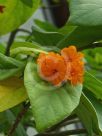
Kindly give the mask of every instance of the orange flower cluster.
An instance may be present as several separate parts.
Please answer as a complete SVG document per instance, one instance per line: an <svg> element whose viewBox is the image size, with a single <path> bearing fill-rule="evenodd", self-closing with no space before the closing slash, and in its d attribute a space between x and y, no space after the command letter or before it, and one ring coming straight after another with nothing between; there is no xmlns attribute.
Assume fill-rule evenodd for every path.
<svg viewBox="0 0 102 136"><path fill-rule="evenodd" d="M40 77L45 80L50 82L55 85L58 85L56 86L63 84L61 83L68 81L66 80L71 81L71 84L75 85L79 83L81 83L83 82L84 66L84 62L82 60L84 56L82 53L78 52L77 51L75 46L70 46L70 47L62 49L61 51L61 55L58 54L53 52L49 52L48 54L40 53L40 54L37 60L39 73Z"/></svg>

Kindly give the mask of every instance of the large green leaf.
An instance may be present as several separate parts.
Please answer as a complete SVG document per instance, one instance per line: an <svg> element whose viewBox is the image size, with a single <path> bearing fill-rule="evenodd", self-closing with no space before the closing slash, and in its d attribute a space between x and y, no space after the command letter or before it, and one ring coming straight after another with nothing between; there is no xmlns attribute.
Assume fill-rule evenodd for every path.
<svg viewBox="0 0 102 136"><path fill-rule="evenodd" d="M23 70L21 69L24 69L25 63L21 62L10 57L8 57L0 53L0 80L3 80L14 75L19 72Z"/></svg>
<svg viewBox="0 0 102 136"><path fill-rule="evenodd" d="M27 99L27 94L25 88L23 84L23 81L20 79L16 77L14 77L1 81L0 82L0 112L1 112L15 106L16 105L22 102Z"/></svg>
<svg viewBox="0 0 102 136"><path fill-rule="evenodd" d="M68 83L63 86L59 88L53 86L46 82L41 79L40 78L37 72L37 67L33 59L33 61L28 62L24 74L24 80L25 86L27 90L31 104L34 117L38 131L43 131L52 126L56 124L71 114L74 109L78 106L80 99L82 89L82 85L80 84L76 86L72 86Z"/></svg>
<svg viewBox="0 0 102 136"><path fill-rule="evenodd" d="M30 0L28 5L28 0L1 0L0 3L0 5L5 6L3 13L0 12L0 35L7 33L17 28L27 20L33 13L37 8L39 4L39 1L41 0Z"/></svg>
<svg viewBox="0 0 102 136"><path fill-rule="evenodd" d="M101 136L102 134L102 117L101 119L102 111L102 104L98 103L100 102L97 102L95 98L94 99L95 105L92 101L92 104L91 101L83 94L81 98L81 99L80 103L75 112L79 117L87 130L90 136L91 136L95 135L92 133L96 133L96 135Z"/></svg>
<svg viewBox="0 0 102 136"><path fill-rule="evenodd" d="M85 73L84 86L90 91L98 98L96 99L101 99L102 101L102 82L97 78L89 72L86 71Z"/></svg>
<svg viewBox="0 0 102 136"><path fill-rule="evenodd" d="M74 25L78 25L91 26L102 25L102 8L101 4L102 6L102 1L100 0L71 0L70 3L70 10L71 16L69 20L71 21L68 21L74 24Z"/></svg>
<svg viewBox="0 0 102 136"><path fill-rule="evenodd" d="M89 44L90 47L92 43L101 39L102 39L102 34L101 36L102 32L102 29L99 27L86 27L76 26L72 26L68 25L68 27L66 24L65 29L64 27L61 31L61 33L66 33L66 34L63 39L58 42L57 45L60 49L61 48L65 47L69 45L76 45L79 49L83 49L86 45L87 48ZM65 30L66 27L66 32Z"/></svg>

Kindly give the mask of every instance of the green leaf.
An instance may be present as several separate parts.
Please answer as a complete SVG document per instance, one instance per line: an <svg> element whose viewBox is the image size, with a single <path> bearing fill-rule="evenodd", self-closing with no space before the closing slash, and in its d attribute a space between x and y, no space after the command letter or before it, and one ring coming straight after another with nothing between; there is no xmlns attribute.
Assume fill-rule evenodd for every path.
<svg viewBox="0 0 102 136"><path fill-rule="evenodd" d="M33 30L32 37L32 41L36 42L43 46L56 46L59 41L64 37L64 35L57 32L44 32L34 29Z"/></svg>
<svg viewBox="0 0 102 136"><path fill-rule="evenodd" d="M0 134L3 133L6 135L6 134L12 126L12 124L16 119L16 115L11 111L13 110L7 110L3 112L0 112ZM21 122L19 122L18 126L15 131L13 135L14 136L27 136L26 132ZM17 113L21 110L21 106L19 106L19 109ZM17 107L16 105L15 110Z"/></svg>
<svg viewBox="0 0 102 136"><path fill-rule="evenodd" d="M23 68L24 70L25 63L21 62L10 57L8 57L0 53L0 80L3 80L12 76L16 74L21 71L22 71Z"/></svg>
<svg viewBox="0 0 102 136"><path fill-rule="evenodd" d="M85 45L87 48L88 44L89 46L93 46L91 44L94 42L99 40L102 39L102 31L101 27L89 27L73 26L69 26L69 24L67 28L67 26L65 26L67 32L68 31L68 34L65 35L64 38L57 43L57 47L61 48L71 45L76 45L78 49L84 49ZM66 33L64 28L63 28L62 32Z"/></svg>
<svg viewBox="0 0 102 136"><path fill-rule="evenodd" d="M33 0L28 0L30 1L26 0L21 0L22 2L28 6L32 7L33 5Z"/></svg>
<svg viewBox="0 0 102 136"><path fill-rule="evenodd" d="M74 26L72 26L67 24L62 27L63 28L58 29L58 32L65 35L67 34L67 35L71 33L71 32L78 27Z"/></svg>
<svg viewBox="0 0 102 136"><path fill-rule="evenodd" d="M102 103L95 98L90 92L89 95L87 90L86 94L87 92L87 95L86 95L91 102L95 109L98 121L99 128L100 132L100 136L102 135Z"/></svg>
<svg viewBox="0 0 102 136"><path fill-rule="evenodd" d="M23 81L20 79L16 77L14 77L1 81L0 82L0 112L1 112L15 106L20 103L26 100L27 98L27 94L23 84Z"/></svg>
<svg viewBox="0 0 102 136"><path fill-rule="evenodd" d="M31 54L36 55L37 54L38 56L39 52L43 52L46 53L46 51L55 51L59 52L59 49L56 47L52 46L48 47L46 46L42 46L39 44L35 42L32 43L28 42L14 42L11 48L10 53L12 57L13 55L13 57L18 54L24 54L33 55Z"/></svg>
<svg viewBox="0 0 102 136"><path fill-rule="evenodd" d="M36 43L32 42L34 43L28 42L14 42L11 47L11 50L19 47L25 47L32 48L41 49L41 45L37 44L39 43Z"/></svg>
<svg viewBox="0 0 102 136"><path fill-rule="evenodd" d="M39 20L35 19L37 20L34 20L34 22L37 26L38 27L42 30L49 32L57 32L58 30L58 28L57 28L53 25L48 22L43 21Z"/></svg>
<svg viewBox="0 0 102 136"><path fill-rule="evenodd" d="M28 0L3 0L0 2L0 6L1 5L5 6L3 13L0 13L0 35L2 35L14 30L15 29L17 28L27 20L33 13L37 8L39 5L39 1L41 0L32 0L32 2L29 2L29 5L28 2Z"/></svg>
<svg viewBox="0 0 102 136"><path fill-rule="evenodd" d="M68 83L61 87L55 87L46 82L41 79L40 78L37 72L37 66L33 61L29 61L26 67L24 74L24 80L25 86L27 90L30 101L31 102L32 110L36 124L37 130L39 131L43 131L47 129L61 121L72 113L73 110L78 106L80 99L82 89L82 85L80 84L76 86L72 86Z"/></svg>
<svg viewBox="0 0 102 136"><path fill-rule="evenodd" d="M5 48L0 42L0 53L4 54L5 52Z"/></svg>
<svg viewBox="0 0 102 136"><path fill-rule="evenodd" d="M102 105L100 104L95 102L99 108L100 109L96 108L96 106L92 103L91 102L84 94L83 94L81 98L80 103L75 112L79 117L87 130L90 136L91 136L95 135L92 133L96 133L96 135L100 136L102 136L98 134L102 134L102 125L101 127L102 121L101 121L102 119L100 118L101 116L99 115L102 115L102 108L101 109ZM101 114L99 114L100 112Z"/></svg>
<svg viewBox="0 0 102 136"><path fill-rule="evenodd" d="M46 54L47 52L43 50L37 49L30 47L32 48L24 47L17 47L19 48L15 48L10 51L12 52L10 52L12 57L15 57L20 54L24 55L22 54L29 55L35 57L37 57L40 52L41 54L41 52Z"/></svg>
<svg viewBox="0 0 102 136"><path fill-rule="evenodd" d="M90 91L98 98L96 99L101 99L102 101L102 82L97 78L89 72L86 71L85 74L84 82L84 86Z"/></svg>
<svg viewBox="0 0 102 136"><path fill-rule="evenodd" d="M71 0L70 3L70 10L71 16L69 20L69 22L75 25L79 25L90 26L98 26L102 25L102 1L100 0Z"/></svg>
<svg viewBox="0 0 102 136"><path fill-rule="evenodd" d="M51 51L60 52L60 49L54 46L47 46L49 47L45 46L42 46L39 44L35 42L31 43L29 42L14 42L11 48L10 53L11 57L14 57L19 56L19 60L20 58L22 61L22 56L21 59L19 55L23 56L21 55L25 54L23 55L29 55L34 57L38 57L39 53L43 52L41 53L48 53L46 52Z"/></svg>
<svg viewBox="0 0 102 136"><path fill-rule="evenodd" d="M99 71L97 70L101 71L102 69L102 48L100 47L93 49L88 49L83 51L83 52L85 56L86 61L87 63L86 62L87 66L88 66L94 70L95 70ZM96 47L97 47L97 46L96 45Z"/></svg>
<svg viewBox="0 0 102 136"><path fill-rule="evenodd" d="M13 123L16 119L16 118L12 111L8 110L6 111L5 111L4 115L5 113L5 117L8 123L8 124L9 129L12 124L12 121ZM22 124L21 123L20 121L14 133L14 136L27 136L26 132Z"/></svg>

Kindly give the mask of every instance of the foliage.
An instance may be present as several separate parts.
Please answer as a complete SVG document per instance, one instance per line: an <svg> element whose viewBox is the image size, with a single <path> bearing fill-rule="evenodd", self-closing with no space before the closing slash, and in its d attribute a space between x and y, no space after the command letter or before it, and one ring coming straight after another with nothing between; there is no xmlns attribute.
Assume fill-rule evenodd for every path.
<svg viewBox="0 0 102 136"><path fill-rule="evenodd" d="M35 24L32 28L32 32L27 31L28 35L20 37L21 38L23 37L23 42L19 42L15 37L10 49L10 56L5 55L5 51L7 50L8 44L4 42L5 43L0 43L0 113L0 132L6 134L12 125L17 116L17 113L25 106L30 101L31 106L23 119L18 126L13 136L27 136L26 131L28 127L34 127L39 132L47 132L48 129L50 134L52 127L56 133L61 129L57 127L63 127L63 123L67 119L74 115L77 115L86 131L91 136L95 135L100 136L102 135L102 74L102 21L101 0L69 0L70 17L66 24L62 28L58 28L47 22L45 22L38 20L34 20ZM73 85L69 82L62 84L62 86L54 86L48 82L43 80L39 75L39 72L37 64L37 59L40 53L46 53L50 51L54 52L59 53L62 48L70 46L71 45L75 45L77 49L83 52L85 56L84 57L85 66L84 83L82 84ZM18 29L20 25L27 21L34 12L40 5L40 0L0 0L0 36L8 33ZM62 124L62 126L60 126L60 121ZM3 46L7 44L7 47Z"/></svg>

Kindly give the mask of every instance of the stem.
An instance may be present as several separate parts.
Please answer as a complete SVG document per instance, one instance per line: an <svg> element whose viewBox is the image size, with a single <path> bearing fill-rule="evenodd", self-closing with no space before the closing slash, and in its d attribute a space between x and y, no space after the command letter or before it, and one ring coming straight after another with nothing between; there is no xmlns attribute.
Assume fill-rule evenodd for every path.
<svg viewBox="0 0 102 136"><path fill-rule="evenodd" d="M79 123L81 121L79 120L70 120L72 121L67 121L57 126L50 131L50 132L58 130L62 128L63 127L73 124Z"/></svg>
<svg viewBox="0 0 102 136"><path fill-rule="evenodd" d="M8 41L6 50L5 55L8 56L10 55L10 48L12 44L14 41L15 37L18 31L19 32L20 31L25 32L29 34L31 34L31 32L25 29L19 28L21 29L17 29L12 32L11 33Z"/></svg>
<svg viewBox="0 0 102 136"><path fill-rule="evenodd" d="M8 41L6 50L5 55L9 56L10 54L10 48L13 42L18 31L18 29L17 29L12 32L11 33Z"/></svg>
<svg viewBox="0 0 102 136"><path fill-rule="evenodd" d="M22 118L25 114L29 108L30 104L29 101L23 108L19 114L18 115L14 123L10 129L7 136L12 136L15 131L15 130L17 127Z"/></svg>
<svg viewBox="0 0 102 136"><path fill-rule="evenodd" d="M72 121L67 121L61 124L57 127L55 128L58 129L65 126L73 124L78 123L81 121L79 120L70 120Z"/></svg>
<svg viewBox="0 0 102 136"><path fill-rule="evenodd" d="M56 133L52 132L54 133L45 133L34 135L37 136L62 136L71 135L82 134L87 133L86 129L79 129L75 130L72 130L64 131Z"/></svg>
<svg viewBox="0 0 102 136"><path fill-rule="evenodd" d="M78 118L77 117L77 115L73 114L75 115L72 115L68 117L59 123L48 130L45 132L50 132L55 130L60 127L60 126L66 122L70 121L70 120Z"/></svg>

